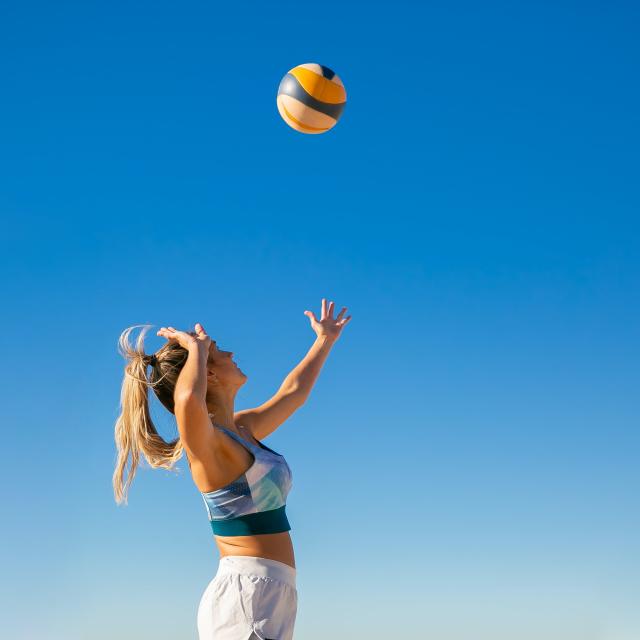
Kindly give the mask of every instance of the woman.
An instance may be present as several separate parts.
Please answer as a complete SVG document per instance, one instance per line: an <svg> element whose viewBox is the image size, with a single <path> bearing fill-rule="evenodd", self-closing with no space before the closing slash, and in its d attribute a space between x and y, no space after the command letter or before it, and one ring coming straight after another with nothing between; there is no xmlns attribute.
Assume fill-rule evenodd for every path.
<svg viewBox="0 0 640 640"><path fill-rule="evenodd" d="M152 467L171 469L185 451L194 483L202 495L217 546L221 556L217 572L202 594L197 613L197 627L200 640L292 640L297 609L296 569L285 504L292 482L291 471L283 456L260 443L306 401L326 358L351 316L344 317L346 307L333 319L334 303L322 299L321 319L317 319L312 311L305 311L317 336L306 357L289 373L273 398L256 408L234 411L235 395L248 378L232 360L233 353L219 349L198 322L194 331L183 332L164 326L156 333L169 341L152 356L145 355L143 345L146 328L141 332L134 348L127 339L134 326L124 331L119 340L120 351L127 359L121 397L122 412L116 423L115 434L118 456L113 481L116 503L126 503L127 492L142 454ZM150 417L147 388L152 387L159 401L176 417L179 437L168 443L159 435ZM122 479L129 455L131 463L126 482Z"/></svg>

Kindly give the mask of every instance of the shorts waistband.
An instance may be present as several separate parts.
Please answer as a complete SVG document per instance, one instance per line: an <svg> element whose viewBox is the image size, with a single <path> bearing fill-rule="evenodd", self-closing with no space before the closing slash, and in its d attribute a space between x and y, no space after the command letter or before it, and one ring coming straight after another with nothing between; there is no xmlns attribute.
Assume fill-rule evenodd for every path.
<svg viewBox="0 0 640 640"><path fill-rule="evenodd" d="M234 555L221 556L216 575L232 573L248 574L274 578L291 585L295 590L296 586L296 569L288 564L275 560L256 556Z"/></svg>

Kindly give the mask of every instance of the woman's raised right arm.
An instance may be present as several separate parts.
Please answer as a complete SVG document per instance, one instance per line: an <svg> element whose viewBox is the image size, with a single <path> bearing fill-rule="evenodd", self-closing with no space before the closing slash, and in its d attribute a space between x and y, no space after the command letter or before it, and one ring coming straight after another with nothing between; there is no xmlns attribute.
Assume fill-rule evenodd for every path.
<svg viewBox="0 0 640 640"><path fill-rule="evenodd" d="M188 357L179 374L174 391L174 403L184 400L200 400L206 407L207 375L206 363L208 359L211 340L200 323L195 323L195 336L185 331L179 331L172 327L162 327L156 334L164 337L168 340L176 342L188 352Z"/></svg>
<svg viewBox="0 0 640 640"><path fill-rule="evenodd" d="M187 400L200 400L206 407L207 375L207 362L209 354L209 347L202 342L194 339L187 347L188 353L188 358L179 375L174 391L174 399L175 403L181 402Z"/></svg>
<svg viewBox="0 0 640 640"><path fill-rule="evenodd" d="M178 377L174 391L174 411L178 428L183 445L193 459L202 459L212 448L212 439L215 432L211 427L206 401L207 381L207 363L211 339L198 322L195 326L197 338L185 332L176 331L173 327L163 328L157 333L171 340L175 340L188 351L188 357Z"/></svg>

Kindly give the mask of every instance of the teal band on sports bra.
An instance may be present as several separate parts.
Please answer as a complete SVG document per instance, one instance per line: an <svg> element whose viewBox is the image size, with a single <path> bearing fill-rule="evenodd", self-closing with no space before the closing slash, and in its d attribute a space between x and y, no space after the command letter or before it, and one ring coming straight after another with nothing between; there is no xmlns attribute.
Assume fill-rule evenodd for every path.
<svg viewBox="0 0 640 640"><path fill-rule="evenodd" d="M285 511L286 505L279 507L279 508L261 512L248 514L234 518L230 520L211 520L210 523L214 534L224 536L237 536L275 533L292 530Z"/></svg>

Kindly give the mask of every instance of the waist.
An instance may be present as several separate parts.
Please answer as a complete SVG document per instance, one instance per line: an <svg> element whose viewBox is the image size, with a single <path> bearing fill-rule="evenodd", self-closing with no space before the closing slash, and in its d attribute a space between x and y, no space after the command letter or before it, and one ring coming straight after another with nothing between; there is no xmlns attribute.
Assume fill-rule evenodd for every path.
<svg viewBox="0 0 640 640"><path fill-rule="evenodd" d="M270 577L279 580L288 584L295 589L297 572L295 568L277 560L255 556L250 556L240 555L238 556L228 555L220 558L216 576L220 575L233 574L251 575L263 577Z"/></svg>
<svg viewBox="0 0 640 640"><path fill-rule="evenodd" d="M293 541L289 531L270 534L264 534L248 536L231 536L227 537L214 535L214 540L221 556L235 556L239 555L254 556L277 560L295 568L295 554L293 546Z"/></svg>

